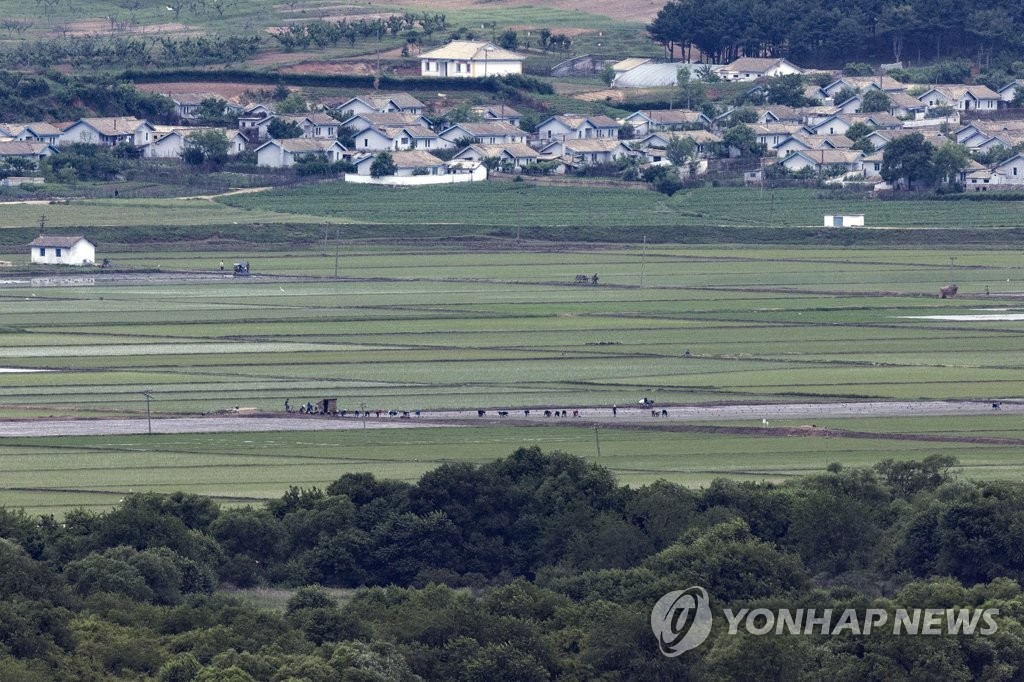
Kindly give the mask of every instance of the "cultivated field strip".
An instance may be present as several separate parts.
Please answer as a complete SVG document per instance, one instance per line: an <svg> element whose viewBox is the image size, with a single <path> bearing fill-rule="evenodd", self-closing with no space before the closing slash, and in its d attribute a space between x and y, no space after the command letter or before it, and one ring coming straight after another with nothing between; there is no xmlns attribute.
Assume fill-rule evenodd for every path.
<svg viewBox="0 0 1024 682"><path fill-rule="evenodd" d="M457 251L364 244L340 245L336 279L332 248L246 254L128 253L117 262L137 275L76 287L7 286L0 290L0 368L46 371L0 372L0 417L130 417L242 413L277 413L331 396L342 410L608 409L651 397L659 408L690 404L854 400L1011 400L1024 395L1024 323L1015 319L955 322L920 318L938 314L985 315L1024 312L1024 272L1018 253L960 250L953 270L947 253L923 250L676 248L500 249ZM130 489L190 489L237 501L279 495L288 484L324 485L346 471L366 471L411 480L442 460L489 460L530 442L597 458L593 429L553 426L540 429L489 428L449 437L346 433L311 444L290 436L197 436L189 447L162 439L4 439L0 444L0 502L57 510L77 503L107 506ZM778 480L837 461L853 463L950 451L965 461L965 472L988 477L1019 477L1021 456L1006 444L814 437L798 438L601 430L601 460L633 484L665 477L698 486L718 475ZM1016 438L1010 413L956 426L975 438ZM208 277L215 263L251 259L256 275L246 279ZM943 433L953 421L916 418L892 426L893 433ZM935 293L953 276L962 288L959 298L941 301ZM599 285L574 285L576 274L600 274ZM158 264L162 274L149 281L144 273Z"/></svg>

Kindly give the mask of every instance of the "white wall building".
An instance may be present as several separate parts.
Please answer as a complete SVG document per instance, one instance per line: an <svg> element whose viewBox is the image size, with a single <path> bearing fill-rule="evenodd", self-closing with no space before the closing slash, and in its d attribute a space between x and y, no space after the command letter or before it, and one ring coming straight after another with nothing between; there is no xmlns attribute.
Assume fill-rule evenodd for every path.
<svg viewBox="0 0 1024 682"><path fill-rule="evenodd" d="M95 263L95 245L81 236L41 235L29 243L31 263L38 264L89 265Z"/></svg>

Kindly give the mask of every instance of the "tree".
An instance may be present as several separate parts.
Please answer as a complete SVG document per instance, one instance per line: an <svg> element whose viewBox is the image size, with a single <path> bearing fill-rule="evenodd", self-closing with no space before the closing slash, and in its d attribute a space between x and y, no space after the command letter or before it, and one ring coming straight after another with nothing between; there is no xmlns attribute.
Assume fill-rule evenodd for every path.
<svg viewBox="0 0 1024 682"><path fill-rule="evenodd" d="M891 101L889 95L884 91L873 87L868 89L862 97L861 113L889 112L891 106Z"/></svg>
<svg viewBox="0 0 1024 682"><path fill-rule="evenodd" d="M271 139L292 139L302 137L303 133L301 126L294 122L274 117L267 126L267 133Z"/></svg>
<svg viewBox="0 0 1024 682"><path fill-rule="evenodd" d="M969 153L965 147L952 141L946 141L940 146L934 149L932 156L932 162L935 172L935 177L948 184L956 184L960 172L969 166L971 161Z"/></svg>
<svg viewBox="0 0 1024 682"><path fill-rule="evenodd" d="M519 45L518 40L518 35L516 31L507 28L501 35L498 40L498 45L503 48L509 50L513 50L517 49Z"/></svg>
<svg viewBox="0 0 1024 682"><path fill-rule="evenodd" d="M848 86L843 86L833 97L833 102L838 105L843 103L859 94L856 89Z"/></svg>
<svg viewBox="0 0 1024 682"><path fill-rule="evenodd" d="M306 113L309 107L307 101L298 92L292 92L282 101L277 104L276 109L277 113L284 114L299 114Z"/></svg>
<svg viewBox="0 0 1024 682"><path fill-rule="evenodd" d="M691 110L703 104L707 99L706 90L703 81L692 79L689 69L683 67L678 70L677 75L677 79L681 100L686 109Z"/></svg>
<svg viewBox="0 0 1024 682"><path fill-rule="evenodd" d="M395 175L397 168L393 157L388 151L383 151L375 157L371 164L370 173L371 177L376 178Z"/></svg>
<svg viewBox="0 0 1024 682"><path fill-rule="evenodd" d="M207 130L193 133L186 138L185 144L182 154L183 160L190 165L200 165L207 163L219 166L227 160L229 147L228 137L220 130Z"/></svg>
<svg viewBox="0 0 1024 682"><path fill-rule="evenodd" d="M867 123L859 121L849 127L845 134L846 137L855 142L872 133L875 129Z"/></svg>
<svg viewBox="0 0 1024 682"><path fill-rule="evenodd" d="M932 161L933 146L926 141L921 133L914 133L895 139L884 147L880 174L882 179L895 186L902 180L906 181L908 190L913 188L915 182L931 184L935 177L935 168Z"/></svg>
<svg viewBox="0 0 1024 682"><path fill-rule="evenodd" d="M199 104L195 112L196 119L202 126L221 126L234 125L236 120L234 116L225 112L225 101L213 97L203 99Z"/></svg>
<svg viewBox="0 0 1024 682"><path fill-rule="evenodd" d="M726 150L733 148L739 151L741 156L762 156L765 152L764 145L758 143L753 130L748 126L744 124L737 124L727 129L722 136L722 142Z"/></svg>
<svg viewBox="0 0 1024 682"><path fill-rule="evenodd" d="M799 74L787 74L768 79L767 88L767 99L769 103L797 107L805 106L808 100L804 95L804 84L803 77Z"/></svg>
<svg viewBox="0 0 1024 682"><path fill-rule="evenodd" d="M666 156L673 165L677 167L682 167L692 160L696 151L697 146L692 138L680 135L673 135L666 147Z"/></svg>

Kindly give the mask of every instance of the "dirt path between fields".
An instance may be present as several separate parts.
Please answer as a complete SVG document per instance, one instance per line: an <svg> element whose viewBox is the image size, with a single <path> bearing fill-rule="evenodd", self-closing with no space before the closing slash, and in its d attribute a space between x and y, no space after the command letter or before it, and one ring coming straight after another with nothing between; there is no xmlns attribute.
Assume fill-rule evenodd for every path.
<svg viewBox="0 0 1024 682"><path fill-rule="evenodd" d="M1001 402L999 410L994 410L992 402L900 401L896 402L852 402L718 405L698 406L656 406L652 409L637 406L619 407L613 416L611 406L602 409L586 408L558 410L567 416L545 416L545 409L507 409L507 416L500 416L497 410L488 409L482 417L475 411L427 411L405 417L372 412L369 417L300 415L291 413L152 418L151 426L153 434L251 432L316 431L355 429L464 427L504 425L514 427L567 426L748 434L759 433L768 436L805 436L873 438L1012 445L1024 445L1021 439L980 437L950 433L918 434L847 431L837 427L831 420L870 417L912 417L1024 413L1024 402ZM150 427L145 418L93 419L68 419L0 420L0 438L27 437L133 435L147 433ZM720 426L692 424L692 422L723 422L747 421L755 425ZM798 420L808 422L800 427L771 425L774 420Z"/></svg>

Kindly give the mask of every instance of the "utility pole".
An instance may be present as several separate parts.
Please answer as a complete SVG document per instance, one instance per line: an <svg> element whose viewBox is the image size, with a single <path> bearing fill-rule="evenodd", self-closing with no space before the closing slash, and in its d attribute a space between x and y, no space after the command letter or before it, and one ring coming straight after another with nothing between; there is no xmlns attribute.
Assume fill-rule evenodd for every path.
<svg viewBox="0 0 1024 682"><path fill-rule="evenodd" d="M643 237L643 246L640 269L640 288L644 288L644 277L646 249L646 234Z"/></svg>
<svg viewBox="0 0 1024 682"><path fill-rule="evenodd" d="M339 253L340 247L339 232L340 228L336 226L336 236L335 234L336 242L335 256L334 271L334 277L337 278L338 276L339 262Z"/></svg>
<svg viewBox="0 0 1024 682"><path fill-rule="evenodd" d="M950 264L950 283L951 285L955 283L954 274L954 268L955 262L958 258L955 256L949 256Z"/></svg>
<svg viewBox="0 0 1024 682"><path fill-rule="evenodd" d="M144 395L146 399L147 411L147 419L148 435L152 435L151 412L151 407L150 407L152 396L149 392L143 390L142 395Z"/></svg>
<svg viewBox="0 0 1024 682"><path fill-rule="evenodd" d="M596 448L597 458L600 459L601 455L600 449L599 432L599 427L595 424L594 428L595 436Z"/></svg>

